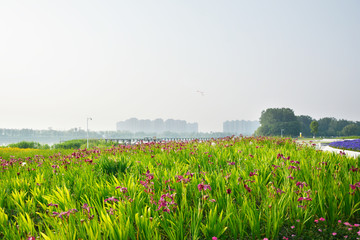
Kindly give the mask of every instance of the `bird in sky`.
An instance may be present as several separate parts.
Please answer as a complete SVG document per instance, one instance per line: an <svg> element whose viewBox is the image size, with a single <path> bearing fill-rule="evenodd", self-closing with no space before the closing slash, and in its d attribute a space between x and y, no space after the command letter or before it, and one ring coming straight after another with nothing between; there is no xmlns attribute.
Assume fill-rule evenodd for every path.
<svg viewBox="0 0 360 240"><path fill-rule="evenodd" d="M196 92L202 95L203 96L206 94L202 91L197 90Z"/></svg>

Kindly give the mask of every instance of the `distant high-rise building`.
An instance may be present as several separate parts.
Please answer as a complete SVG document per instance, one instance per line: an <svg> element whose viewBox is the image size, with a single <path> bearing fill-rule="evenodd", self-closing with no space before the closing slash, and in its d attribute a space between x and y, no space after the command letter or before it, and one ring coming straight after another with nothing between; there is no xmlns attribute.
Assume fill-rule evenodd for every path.
<svg viewBox="0 0 360 240"><path fill-rule="evenodd" d="M136 118L131 118L124 121L117 122L116 127L117 131L127 131L135 133L135 132L154 133L156 132L159 133L167 131L177 133L198 133L198 123L187 123L186 121L182 120L167 119L165 122L161 119L150 120L146 119L144 120L140 120Z"/></svg>
<svg viewBox="0 0 360 240"><path fill-rule="evenodd" d="M250 121L240 120L236 120L234 121L225 121L223 124L223 132L228 133L239 135L239 134L246 135L248 136L253 134L260 125L261 124L257 121Z"/></svg>

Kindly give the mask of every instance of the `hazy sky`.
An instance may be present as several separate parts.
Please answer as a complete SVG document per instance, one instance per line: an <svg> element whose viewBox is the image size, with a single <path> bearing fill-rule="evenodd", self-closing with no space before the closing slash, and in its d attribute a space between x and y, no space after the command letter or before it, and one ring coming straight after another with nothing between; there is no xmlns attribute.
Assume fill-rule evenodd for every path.
<svg viewBox="0 0 360 240"><path fill-rule="evenodd" d="M329 0L266 1L196 0L167 1L108 0L58 1L38 0L34 1L0 0L0 128L11 128L54 129L65 130L76 127L86 128L87 116L94 118L89 124L90 130L115 130L116 122L133 117L144 119L169 118L198 122L200 131L222 131L222 122L228 120L258 120L262 110L272 107L288 107L293 109L296 115L309 115L317 119L326 116L360 121L360 0L337 1Z"/></svg>

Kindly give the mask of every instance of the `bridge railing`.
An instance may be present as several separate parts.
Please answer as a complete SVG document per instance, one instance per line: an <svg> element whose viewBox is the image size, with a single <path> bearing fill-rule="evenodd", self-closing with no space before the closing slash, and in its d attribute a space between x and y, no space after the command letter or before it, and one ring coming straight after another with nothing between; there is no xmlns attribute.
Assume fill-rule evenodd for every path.
<svg viewBox="0 0 360 240"><path fill-rule="evenodd" d="M159 143L162 142L168 142L172 141L181 142L192 141L196 140L201 141L207 141L215 138L106 138L101 140L105 140L105 142L114 142L118 144L122 144L126 145L137 144L153 142Z"/></svg>

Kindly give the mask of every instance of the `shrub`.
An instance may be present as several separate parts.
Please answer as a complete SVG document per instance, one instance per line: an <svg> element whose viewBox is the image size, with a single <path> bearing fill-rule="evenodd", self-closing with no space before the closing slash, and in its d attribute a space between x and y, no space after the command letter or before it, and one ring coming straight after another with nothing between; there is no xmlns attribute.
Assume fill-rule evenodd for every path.
<svg viewBox="0 0 360 240"><path fill-rule="evenodd" d="M85 139L78 139L76 140L72 140L66 141L62 143L56 144L54 146L55 149L80 149L81 147L85 142L86 145L87 140Z"/></svg>
<svg viewBox="0 0 360 240"><path fill-rule="evenodd" d="M22 141L17 143L11 144L8 145L8 146L13 148L17 148L28 149L26 148L35 149L50 149L50 146L47 144L42 145L40 144L41 143L35 142Z"/></svg>

